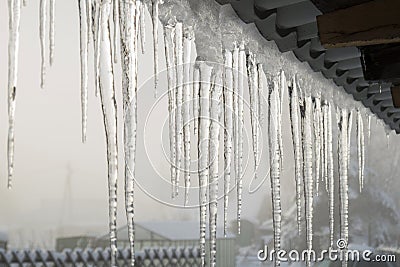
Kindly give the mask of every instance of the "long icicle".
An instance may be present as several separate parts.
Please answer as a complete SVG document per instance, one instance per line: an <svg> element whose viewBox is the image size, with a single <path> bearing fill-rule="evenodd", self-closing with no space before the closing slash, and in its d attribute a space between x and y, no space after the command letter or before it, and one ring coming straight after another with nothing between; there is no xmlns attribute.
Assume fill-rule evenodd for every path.
<svg viewBox="0 0 400 267"><path fill-rule="evenodd" d="M8 121L9 125L8 130L7 156L8 160L8 188L12 188L12 181L14 170L14 134L15 120L16 98L17 79L18 73L18 65L19 43L19 36L21 9L21 0L8 0L9 18L9 31L8 54L8 62L9 66L8 73Z"/></svg>
<svg viewBox="0 0 400 267"><path fill-rule="evenodd" d="M221 68L216 68L215 79L211 93L210 121L210 131L209 154L210 177L209 186L210 201L209 202L209 220L210 242L210 262L209 266L214 267L216 266L217 255L217 212L218 190L218 180L219 152L219 143L220 131L219 118L221 106L222 84L222 72Z"/></svg>
<svg viewBox="0 0 400 267"><path fill-rule="evenodd" d="M302 233L301 232L301 225L302 209L301 196L302 174L302 153L301 140L302 140L300 128L300 108L299 104L300 100L298 95L297 80L294 76L292 83L292 85L289 91L290 97L290 111L291 125L293 144L294 149L295 171L296 193L297 219L298 234Z"/></svg>
<svg viewBox="0 0 400 267"><path fill-rule="evenodd" d="M247 63L248 83L250 99L250 113L251 117L252 139L254 159L254 178L257 178L257 174L259 158L259 153L258 149L259 145L259 102L258 87L259 89L258 83L259 79L258 78L257 66L255 62L255 56L250 51L247 57Z"/></svg>
<svg viewBox="0 0 400 267"><path fill-rule="evenodd" d="M159 19L158 20L159 12L159 8L160 0L152 0L152 9L151 16L152 14L153 38L153 55L154 61L153 59L154 69L154 96L157 97L157 93L158 81L159 80L158 75L158 39L159 39L158 35L158 31Z"/></svg>
<svg viewBox="0 0 400 267"><path fill-rule="evenodd" d="M281 247L281 206L280 187L281 165L281 150L279 142L279 138L280 126L279 122L280 112L280 102L279 81L275 78L273 81L272 90L270 91L269 102L269 136L270 158L270 163L271 169L270 174L271 184L272 204L273 218L274 240L274 247L275 251L279 251ZM280 266L280 263L277 258L275 261L275 266Z"/></svg>
<svg viewBox="0 0 400 267"><path fill-rule="evenodd" d="M357 145L358 155L358 161L359 181L359 187L360 193L362 192L364 181L364 174L365 154L364 133L364 125L362 116L360 110L358 110L357 113L357 139L358 147Z"/></svg>
<svg viewBox="0 0 400 267"><path fill-rule="evenodd" d="M169 125L170 156L170 170L171 174L172 194L173 198L175 194L176 180L176 164L175 166L176 158L176 143L175 120L176 105L175 98L176 74L175 61L174 40L175 28L171 25L166 25L164 28L164 33L165 51L167 70L168 94Z"/></svg>
<svg viewBox="0 0 400 267"><path fill-rule="evenodd" d="M119 0L113 0L113 32L114 36L113 37L113 41L114 63L116 63L118 62L117 45L120 24L119 21Z"/></svg>
<svg viewBox="0 0 400 267"><path fill-rule="evenodd" d="M191 95L190 74L191 67L190 63L191 59L191 54L192 38L193 34L191 29L185 29L184 35L183 46L183 59L184 63L183 66L183 85L183 124L183 129L184 165L185 196L185 204L187 204L189 200L190 178L190 164L191 160L190 153L190 115Z"/></svg>
<svg viewBox="0 0 400 267"><path fill-rule="evenodd" d="M50 13L49 11L50 16L50 20L49 39L49 60L50 66L52 66L54 61L55 40L55 1L57 0L50 0Z"/></svg>
<svg viewBox="0 0 400 267"><path fill-rule="evenodd" d="M233 100L234 132L233 139L234 137L234 163L235 181L237 193L238 195L238 187L237 187L239 179L240 174L239 173L239 113L238 109L239 99L239 94L238 90L239 82L239 74L240 76L239 67L239 48L236 43L233 50ZM238 233L240 230L240 222L238 219Z"/></svg>
<svg viewBox="0 0 400 267"><path fill-rule="evenodd" d="M134 242L135 238L134 215L134 194L136 147L137 110L137 34L135 25L136 21L136 11L135 1L128 1L120 0L119 6L120 36L120 47L121 51L122 79L123 102L124 112L124 144L125 170L125 207L128 229L128 236L130 245L131 259L131 266L135 265L135 246Z"/></svg>
<svg viewBox="0 0 400 267"><path fill-rule="evenodd" d="M314 111L313 115L314 137L315 148L314 152L315 158L315 191L317 197L319 193L320 172L321 164L321 130L320 126L321 126L320 122L321 118L321 99L317 96L314 100Z"/></svg>
<svg viewBox="0 0 400 267"><path fill-rule="evenodd" d="M238 121L238 128L237 132L238 136L238 152L237 150L238 158L238 164L237 169L238 167L237 186L237 219L238 235L241 231L241 223L242 201L243 175L243 130L244 124L243 115L244 101L243 96L244 86L245 64L246 59L245 50L244 44L242 43L239 48L238 71L238 97L237 101L238 103L237 107L238 107L237 111Z"/></svg>
<svg viewBox="0 0 400 267"><path fill-rule="evenodd" d="M95 32L94 34L95 38L95 43L94 41L95 47L94 51L95 65L95 92L96 96L97 96L99 89L99 84L100 76L99 78L100 70L100 56L101 30L100 23L102 19L102 15L100 11L101 7L101 3L96 1L93 1L96 3L97 9L96 7L95 18L95 28L94 26Z"/></svg>
<svg viewBox="0 0 400 267"><path fill-rule="evenodd" d="M212 67L205 62L199 62L200 74L200 112L199 125L198 150L199 164L198 168L199 174L199 193L200 215L200 246L201 266L205 266L205 253L206 231L207 203L208 199L207 194L207 189L209 173L209 151L210 121L210 108L209 100L211 88L211 79Z"/></svg>
<svg viewBox="0 0 400 267"><path fill-rule="evenodd" d="M200 78L200 72L197 64L195 62L193 72L193 87L192 85L193 93L193 116L194 134L197 135L198 135L198 128L199 122L198 124L199 118L199 98Z"/></svg>
<svg viewBox="0 0 400 267"><path fill-rule="evenodd" d="M264 108L263 102L265 101L263 98L263 93L264 95L263 88L263 78L264 74L263 65L260 63L258 63L257 66L257 71L258 83L257 81L258 86L257 90L259 102L258 100L258 118L260 127L262 126L263 120L263 115L264 117L263 110L263 106Z"/></svg>
<svg viewBox="0 0 400 267"><path fill-rule="evenodd" d="M84 143L86 142L87 122L87 112L88 90L88 39L87 17L86 19L87 13L87 9L88 9L86 0L79 0L79 7L80 29L80 60L81 82L81 127L82 135L81 133L82 142Z"/></svg>
<svg viewBox="0 0 400 267"><path fill-rule="evenodd" d="M146 35L145 28L146 30L145 21L145 4L144 0L141 0L141 3L139 7L139 11L140 17L139 16L140 24L139 22L140 31L141 49L143 55L145 52L145 47Z"/></svg>
<svg viewBox="0 0 400 267"><path fill-rule="evenodd" d="M349 112L344 108L338 110L339 116L338 114L339 119L338 123L339 133L339 147L338 151L339 165L339 172L340 186L339 188L340 192L339 196L340 200L340 235L347 245L348 243L348 162L349 164L348 158L349 154L348 150L349 140ZM343 267L347 266L347 262L345 258L342 262Z"/></svg>
<svg viewBox="0 0 400 267"><path fill-rule="evenodd" d="M183 26L181 22L177 22L175 26L175 46L176 74L176 94L175 98L176 102L175 125L176 129L176 159L175 163L176 169L176 179L175 196L178 195L180 174L181 170L182 155L183 145L183 120L182 116L183 96L183 86L184 78L183 71L184 73L183 58Z"/></svg>
<svg viewBox="0 0 400 267"><path fill-rule="evenodd" d="M109 219L110 235L111 257L111 266L117 266L117 206L118 162L117 128L117 106L115 98L115 94L111 48L112 44L111 43L109 23L109 16L111 9L111 1L102 1L100 13L101 20L99 25L100 29L100 54L99 85L103 114L107 146L108 177L109 195Z"/></svg>
<svg viewBox="0 0 400 267"><path fill-rule="evenodd" d="M223 89L224 101L224 129L225 127L224 136L224 236L226 237L228 225L228 203L229 199L228 197L230 188L231 170L232 154L233 122L233 78L232 65L233 61L232 56L232 52L228 50L224 50L224 64L225 68L224 75L224 85Z"/></svg>
<svg viewBox="0 0 400 267"><path fill-rule="evenodd" d="M46 42L45 40L46 30L47 12L46 14L47 8L47 0L40 0L40 12L39 17L40 15L39 30L40 39L41 57L41 80L40 84L41 88L44 88L45 79L46 65L46 55L45 48Z"/></svg>
<svg viewBox="0 0 400 267"><path fill-rule="evenodd" d="M335 205L334 198L334 192L335 188L334 183L334 174L333 151L333 139L332 116L332 108L330 103L328 101L327 107L324 111L325 120L327 131L326 130L327 135L326 139L327 153L327 172L326 183L328 183L329 210L329 217L330 239L330 248L333 248L334 242L334 203Z"/></svg>
<svg viewBox="0 0 400 267"><path fill-rule="evenodd" d="M306 232L307 250L310 251L312 250L313 235L313 189L314 185L313 176L313 147L312 149L313 141L312 134L313 108L311 96L305 96L305 106L304 127L303 131L304 135L303 151L304 155L304 184L305 202L306 224ZM308 259L306 262L307 266L310 266L310 262Z"/></svg>

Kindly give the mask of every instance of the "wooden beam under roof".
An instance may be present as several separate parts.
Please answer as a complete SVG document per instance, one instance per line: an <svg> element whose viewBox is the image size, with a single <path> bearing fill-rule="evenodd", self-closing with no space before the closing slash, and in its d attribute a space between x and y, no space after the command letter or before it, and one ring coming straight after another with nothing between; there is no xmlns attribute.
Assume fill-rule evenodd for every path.
<svg viewBox="0 0 400 267"><path fill-rule="evenodd" d="M355 46L362 46L400 42L400 0L375 0L347 8L334 11L317 17L318 26L321 43L325 48L331 48Z"/></svg>

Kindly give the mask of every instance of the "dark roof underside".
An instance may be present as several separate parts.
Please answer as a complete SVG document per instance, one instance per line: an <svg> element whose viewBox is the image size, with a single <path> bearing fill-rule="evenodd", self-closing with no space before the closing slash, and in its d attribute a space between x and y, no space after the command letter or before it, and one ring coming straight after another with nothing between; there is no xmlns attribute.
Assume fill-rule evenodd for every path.
<svg viewBox="0 0 400 267"><path fill-rule="evenodd" d="M331 3L335 2L341 7L339 2L349 3L348 1L306 0L215 0L221 4L230 4L242 20L246 23L254 23L262 35L268 40L274 40L281 52L292 51L300 61L307 61L313 70L321 73L328 79L332 79L338 86L342 86L346 92L353 95L354 99L361 102L395 131L400 134L400 109L394 108L389 83L377 84L371 84L364 79L360 57L360 52L358 48L352 47L325 49L321 44L318 35L316 16L322 14L320 10L327 13L338 7ZM352 0L361 3L369 0Z"/></svg>

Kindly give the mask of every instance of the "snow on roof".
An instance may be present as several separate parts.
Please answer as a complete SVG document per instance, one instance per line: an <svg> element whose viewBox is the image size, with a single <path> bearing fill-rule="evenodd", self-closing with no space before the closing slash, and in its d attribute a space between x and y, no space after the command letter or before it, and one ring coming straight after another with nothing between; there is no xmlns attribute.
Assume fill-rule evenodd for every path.
<svg viewBox="0 0 400 267"><path fill-rule="evenodd" d="M148 222L136 222L135 225L143 228L147 230L165 238L169 240L195 240L199 239L199 230L200 226L199 222L193 221L150 221ZM118 231L118 236L122 239L126 236L127 238L127 226L122 226ZM223 227L217 227L217 238L224 238L223 231ZM235 234L227 232L227 239L235 238ZM209 228L207 224L206 233L206 237L210 236L209 235Z"/></svg>

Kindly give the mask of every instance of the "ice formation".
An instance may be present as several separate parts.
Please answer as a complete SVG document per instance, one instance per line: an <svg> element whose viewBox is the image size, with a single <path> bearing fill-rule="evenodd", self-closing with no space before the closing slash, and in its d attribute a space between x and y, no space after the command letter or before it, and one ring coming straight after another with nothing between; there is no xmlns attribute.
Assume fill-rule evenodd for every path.
<svg viewBox="0 0 400 267"><path fill-rule="evenodd" d="M206 228L209 223L210 266L217 266L216 230L217 226L218 178L223 176L224 234L228 232L228 196L231 184L235 185L237 199L236 216L239 235L242 209L242 187L244 176L244 127L246 119L244 109L245 87L249 87L252 148L254 163L253 176L257 176L261 154L263 117L268 120L268 140L274 237L274 250L281 249L282 211L280 194L284 152L282 130L285 90L289 89L289 105L295 167L294 174L297 226L300 234L303 217L306 223L306 243L308 251L312 249L313 231L313 195L320 193L320 181L324 181L329 200L330 247L334 246L334 223L335 194L332 109L337 108L340 218L340 236L347 242L349 238L348 227L349 184L348 173L350 157L352 118L353 114L346 104L342 104L320 90L315 90L315 84L304 82L305 77L283 63L269 65L269 73L264 73L263 67L268 61L251 49L250 39L235 40L232 48L224 45L209 48L218 55L210 58L218 62L209 63L204 55L202 40L196 42L197 58L196 63L190 62L194 52L192 48L198 26L186 18L188 14L182 12L183 20L163 11L163 0L150 0L153 32L154 80L156 89L158 82L158 35L159 17L165 16L163 22L167 81L169 144L172 197L178 196L179 176L183 175L185 192L184 203L188 205L190 184L191 142L197 142L200 220L199 236L202 265L206 265ZM117 137L117 108L114 76L117 60L121 64L122 72L124 168L125 184L125 205L131 253L134 257L134 194L136 147L138 67L138 48L145 52L145 15L146 1L79 0L80 49L82 142L86 140L90 42L93 42L93 60L96 94L99 90L106 134L109 192L109 210L111 253L111 266L117 266L117 242L116 229L118 156ZM8 97L9 128L8 135L8 187L11 187L14 168L14 136L21 0L9 0L9 52ZM361 192L364 184L365 150L363 110L358 109L356 115L358 175ZM46 59L47 0L40 0L39 32L41 59L41 87L44 87ZM53 65L55 42L55 0L49 0L49 64ZM371 136L371 115L368 115L367 130L368 144ZM219 145L223 146L223 174L220 169ZM191 140L191 130L192 120L195 135L197 140ZM268 83L264 91L263 76L266 75ZM264 98L268 99L268 110L264 110ZM224 142L220 144L220 134L223 132ZM286 81L288 76L291 80L289 88ZM224 126L222 131L220 125L221 120ZM133 256L131 266L135 264Z"/></svg>

